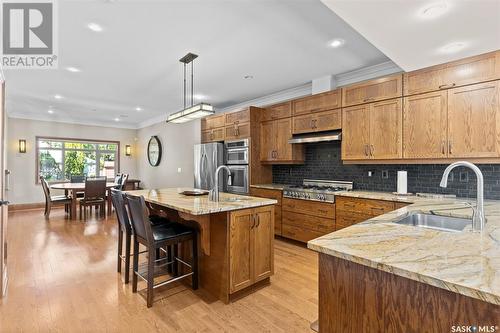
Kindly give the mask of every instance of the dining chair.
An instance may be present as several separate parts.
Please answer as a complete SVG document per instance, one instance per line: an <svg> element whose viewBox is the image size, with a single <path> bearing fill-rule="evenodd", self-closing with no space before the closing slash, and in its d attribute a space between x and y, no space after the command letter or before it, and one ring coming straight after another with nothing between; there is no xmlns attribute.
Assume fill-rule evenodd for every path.
<svg viewBox="0 0 500 333"><path fill-rule="evenodd" d="M70 183L84 183L86 178L86 175L70 175ZM81 192L76 192L76 197L79 198L83 198L84 196L84 192L83 192L79 191Z"/></svg>
<svg viewBox="0 0 500 333"><path fill-rule="evenodd" d="M198 259L197 236L196 230L187 227L181 224L172 222L166 224L152 225L149 220L149 213L143 196L134 196L126 193L126 201L128 205L130 217L132 225L134 240L132 291L137 293L138 276L147 283L147 308L151 307L153 303L153 295L154 289L171 283L183 278L191 276L192 282L192 289L198 289ZM156 249L160 249L166 252L164 248L169 245L174 247L174 254L178 252L178 246L185 242L192 242L191 264L187 262L175 255L171 259L168 257L159 258L155 255ZM145 246L148 253L148 258L144 272L144 267L139 268L139 244ZM167 275L169 271L163 268L173 266L174 274L169 279L155 284L154 278L161 275ZM191 269L189 272L181 275L178 274L179 263Z"/></svg>
<svg viewBox="0 0 500 333"><path fill-rule="evenodd" d="M64 205L65 211L70 213L71 218L71 208L70 210L71 202L71 198L66 195L51 196L49 184L43 176L40 176L40 181L44 192L45 200L45 209L44 214L46 218L49 218L52 206L53 205Z"/></svg>
<svg viewBox="0 0 500 333"><path fill-rule="evenodd" d="M123 191L124 189L125 191L127 181L129 177L129 174L122 174L122 176L119 183L118 189Z"/></svg>
<svg viewBox="0 0 500 333"><path fill-rule="evenodd" d="M106 197L106 177L97 177L93 178L86 178L85 183L84 197L80 201L80 220L82 217L82 208L84 212L84 218L87 219L87 207L90 207L90 211L92 212L92 207L95 206L97 210L99 206L100 213L103 218L105 215Z"/></svg>

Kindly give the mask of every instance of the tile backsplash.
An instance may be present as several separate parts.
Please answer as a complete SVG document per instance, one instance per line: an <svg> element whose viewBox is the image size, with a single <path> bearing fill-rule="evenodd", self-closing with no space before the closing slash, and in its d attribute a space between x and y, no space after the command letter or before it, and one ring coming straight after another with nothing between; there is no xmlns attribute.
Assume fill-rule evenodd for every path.
<svg viewBox="0 0 500 333"><path fill-rule="evenodd" d="M342 163L341 158L340 142L327 142L323 143L305 144L305 165L273 165L273 183L300 184L305 179L345 180L354 182L354 189L362 190L385 191L391 192L396 191L398 170L406 170L408 174L408 191L414 193L418 192L455 194L460 197L476 197L476 178L474 172L467 168L457 168L453 170L448 182L448 188L444 189L439 186L442 175L447 164L417 165L407 164L395 165L391 164L385 165L350 165ZM500 164L482 164L478 166L484 174L484 193L486 199L500 199ZM368 176L368 171L372 171L372 177ZM387 178L382 176L387 173Z"/></svg>

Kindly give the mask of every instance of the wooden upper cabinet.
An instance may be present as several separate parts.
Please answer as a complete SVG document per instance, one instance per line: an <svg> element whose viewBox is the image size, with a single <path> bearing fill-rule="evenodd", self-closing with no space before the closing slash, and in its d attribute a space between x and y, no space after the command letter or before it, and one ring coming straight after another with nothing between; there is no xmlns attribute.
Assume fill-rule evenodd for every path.
<svg viewBox="0 0 500 333"><path fill-rule="evenodd" d="M396 159L402 157L402 98L392 100L374 103L370 105L369 118L370 116L370 157L374 159Z"/></svg>
<svg viewBox="0 0 500 333"><path fill-rule="evenodd" d="M225 140L234 140L251 137L250 136L250 123L245 123L241 124L237 124L231 125L225 127Z"/></svg>
<svg viewBox="0 0 500 333"><path fill-rule="evenodd" d="M272 161L274 158L274 153L276 144L275 121L266 121L261 123L260 136L260 161Z"/></svg>
<svg viewBox="0 0 500 333"><path fill-rule="evenodd" d="M225 116L225 124L227 125L231 125L249 122L250 120L250 110L251 109L247 108L246 109L239 111L226 113Z"/></svg>
<svg viewBox="0 0 500 333"><path fill-rule="evenodd" d="M292 164L299 163L303 163L304 159L303 145L291 144L287 141L292 137L292 122L290 117L271 121L261 122L260 151L261 149L260 156L262 162L277 163L288 163Z"/></svg>
<svg viewBox="0 0 500 333"><path fill-rule="evenodd" d="M342 121L341 120L341 109L332 110L321 112L314 113L306 115L298 116L293 117L293 134L307 133L324 131L340 129Z"/></svg>
<svg viewBox="0 0 500 333"><path fill-rule="evenodd" d="M405 97L403 102L404 106L403 115L403 158L412 159L439 158L447 157L447 109L448 105L447 98L447 91L437 91L430 93Z"/></svg>
<svg viewBox="0 0 500 333"><path fill-rule="evenodd" d="M430 67L404 74L404 94L409 95L451 88L471 84L500 79L500 51L496 51L477 56L471 57L448 63Z"/></svg>
<svg viewBox="0 0 500 333"><path fill-rule="evenodd" d="M294 116L302 115L310 113L336 109L341 107L341 96L340 89L335 90L322 93L313 95L298 99L292 101L292 108Z"/></svg>
<svg viewBox="0 0 500 333"><path fill-rule="evenodd" d="M342 88L342 106L345 107L388 99L394 98L402 96L402 73L377 79L366 81L348 86Z"/></svg>
<svg viewBox="0 0 500 333"><path fill-rule="evenodd" d="M219 128L211 129L202 131L201 134L201 141L202 143L215 142L224 141L225 137L225 130L224 126Z"/></svg>
<svg viewBox="0 0 500 333"><path fill-rule="evenodd" d="M265 121L278 119L291 117L291 102L285 102L279 104L273 105L265 108L261 115L261 121Z"/></svg>
<svg viewBox="0 0 500 333"><path fill-rule="evenodd" d="M451 158L463 158L500 157L500 90L499 81L495 81L451 89L448 92L448 156Z"/></svg>
<svg viewBox="0 0 500 333"><path fill-rule="evenodd" d="M225 125L225 116L226 115L223 114L219 115L215 115L204 118L201 121L201 131L205 130L218 128L226 126Z"/></svg>
<svg viewBox="0 0 500 333"><path fill-rule="evenodd" d="M365 159L369 158L368 146L370 138L369 129L370 131L369 114L370 106L366 104L342 109L342 122L343 126L342 133L342 149L341 153L344 160L348 160Z"/></svg>

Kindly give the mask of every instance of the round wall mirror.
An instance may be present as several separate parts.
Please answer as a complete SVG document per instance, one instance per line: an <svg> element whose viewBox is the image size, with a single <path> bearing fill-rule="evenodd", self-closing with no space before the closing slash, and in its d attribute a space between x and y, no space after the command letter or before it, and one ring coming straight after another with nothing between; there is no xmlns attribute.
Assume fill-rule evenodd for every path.
<svg viewBox="0 0 500 333"><path fill-rule="evenodd" d="M149 141L147 150L148 160L150 164L150 165L155 167L159 165L161 160L162 154L162 148L161 143L158 137L159 136L152 136Z"/></svg>

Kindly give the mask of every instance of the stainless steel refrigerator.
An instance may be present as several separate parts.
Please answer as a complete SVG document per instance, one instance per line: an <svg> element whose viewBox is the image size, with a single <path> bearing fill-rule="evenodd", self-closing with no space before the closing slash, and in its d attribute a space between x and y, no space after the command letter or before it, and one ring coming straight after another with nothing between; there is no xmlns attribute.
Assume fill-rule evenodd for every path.
<svg viewBox="0 0 500 333"><path fill-rule="evenodd" d="M224 148L222 143L208 143L204 144L196 144L194 147L194 188L209 190L213 189L215 180L215 172L218 167L223 164L224 154ZM219 190L223 190L223 178L222 173L219 178Z"/></svg>

